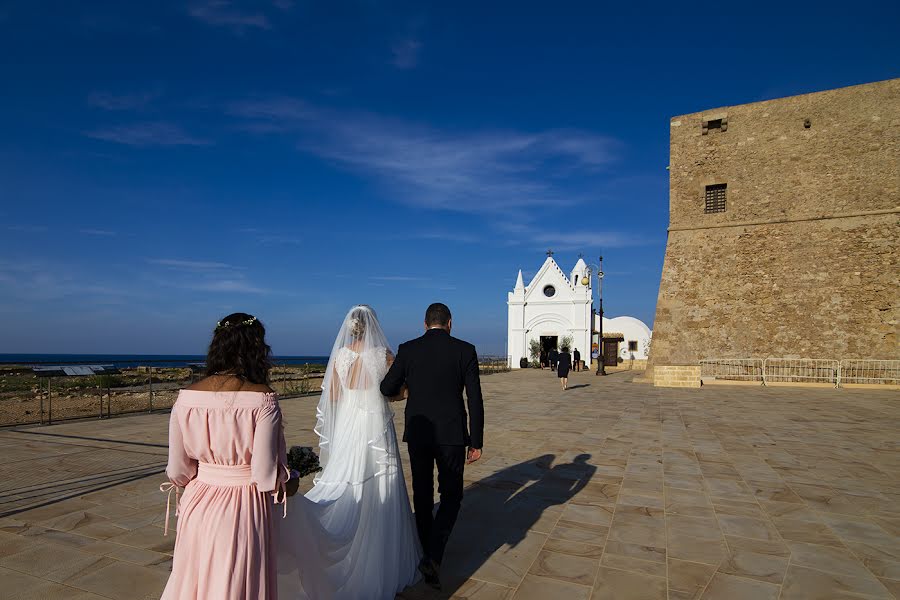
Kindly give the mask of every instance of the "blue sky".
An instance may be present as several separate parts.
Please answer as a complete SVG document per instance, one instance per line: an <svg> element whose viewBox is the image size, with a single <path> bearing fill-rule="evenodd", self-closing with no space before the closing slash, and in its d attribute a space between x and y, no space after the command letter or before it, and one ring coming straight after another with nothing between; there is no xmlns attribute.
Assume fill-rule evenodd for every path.
<svg viewBox="0 0 900 600"><path fill-rule="evenodd" d="M589 259L604 251L606 314L630 314L652 324L666 236L669 117L700 110L900 76L900 11L896 2L710 4L562 2L492 2L412 3L202 0L183 2L29 2L0 2L0 312L3 316L0 352L203 353L212 323L234 309L255 313L266 322L278 354L317 354L329 350L337 326L349 306L360 301L375 306L393 343L418 334L426 304L441 299L454 309L456 333L493 355L505 352L506 298L519 268L533 274L550 246L566 271L583 251Z"/></svg>

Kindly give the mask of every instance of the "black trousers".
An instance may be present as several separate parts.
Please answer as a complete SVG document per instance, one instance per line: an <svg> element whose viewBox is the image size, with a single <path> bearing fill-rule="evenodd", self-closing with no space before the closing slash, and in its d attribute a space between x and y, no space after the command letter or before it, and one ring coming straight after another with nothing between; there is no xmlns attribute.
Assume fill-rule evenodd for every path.
<svg viewBox="0 0 900 600"><path fill-rule="evenodd" d="M418 445L408 444L412 477L413 497L417 530L425 555L438 563L442 562L444 551L459 512L463 495L463 475L467 447L459 445ZM437 465L440 502L437 513L433 516L434 491L433 486L435 464Z"/></svg>

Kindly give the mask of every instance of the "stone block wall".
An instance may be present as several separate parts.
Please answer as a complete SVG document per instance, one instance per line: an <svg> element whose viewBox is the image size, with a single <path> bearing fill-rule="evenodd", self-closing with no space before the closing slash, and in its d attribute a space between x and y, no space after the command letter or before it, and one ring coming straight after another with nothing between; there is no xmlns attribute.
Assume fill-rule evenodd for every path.
<svg viewBox="0 0 900 600"><path fill-rule="evenodd" d="M900 359L898 328L900 317L900 79L703 112L671 119L670 226L655 320L648 376L665 365L691 365L704 358L794 357ZM706 185L727 184L725 212L705 213Z"/></svg>
<svg viewBox="0 0 900 600"><path fill-rule="evenodd" d="M661 365L654 368L654 385L658 387L684 387L697 388L701 387L701 369L699 365L695 366L691 365Z"/></svg>

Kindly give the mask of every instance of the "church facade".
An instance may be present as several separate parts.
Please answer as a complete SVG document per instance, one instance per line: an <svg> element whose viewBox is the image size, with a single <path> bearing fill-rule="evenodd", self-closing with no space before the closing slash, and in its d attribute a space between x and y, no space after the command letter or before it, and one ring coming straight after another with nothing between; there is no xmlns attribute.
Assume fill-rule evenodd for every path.
<svg viewBox="0 0 900 600"><path fill-rule="evenodd" d="M592 282L590 277L585 278L588 266L581 258L567 275L552 257L552 252L548 256L527 287L524 283L520 269L513 291L508 294L508 352L511 368L518 368L523 357L530 360L529 350L532 340L536 340L545 348L558 348L565 337L572 337L572 350L578 347L583 359L587 360L591 343Z"/></svg>

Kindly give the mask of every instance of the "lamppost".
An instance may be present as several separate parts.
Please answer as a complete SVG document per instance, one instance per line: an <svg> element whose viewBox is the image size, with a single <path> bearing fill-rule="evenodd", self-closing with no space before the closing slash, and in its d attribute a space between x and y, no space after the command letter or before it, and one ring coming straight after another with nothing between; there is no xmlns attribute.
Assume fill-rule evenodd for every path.
<svg viewBox="0 0 900 600"><path fill-rule="evenodd" d="M603 318L602 289L602 282L604 275L602 268L602 254L599 258L599 263L597 273L598 282L599 326L599 331L598 348L599 352L598 359L598 367L595 375L606 376L605 363L603 333Z"/></svg>
<svg viewBox="0 0 900 600"><path fill-rule="evenodd" d="M598 298L599 310L592 308L592 319L591 330L593 333L593 318L599 314L598 362L598 366L595 375L604 376L607 374L605 369L604 358L603 329L602 281L604 276L602 268L602 254L599 258L599 265L587 265L585 276L581 282L585 285L589 284L592 272L596 272L598 280Z"/></svg>

